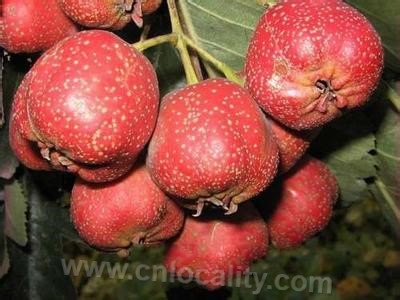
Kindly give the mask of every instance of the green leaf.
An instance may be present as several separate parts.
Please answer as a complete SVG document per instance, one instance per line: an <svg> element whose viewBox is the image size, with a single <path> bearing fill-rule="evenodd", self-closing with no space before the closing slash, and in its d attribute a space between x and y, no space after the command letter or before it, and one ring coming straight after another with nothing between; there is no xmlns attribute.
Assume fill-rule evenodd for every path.
<svg viewBox="0 0 400 300"><path fill-rule="evenodd" d="M6 238L2 229L4 228L4 207L0 207L0 279L5 276L8 272L10 267L10 261L8 253L7 244Z"/></svg>
<svg viewBox="0 0 400 300"><path fill-rule="evenodd" d="M376 189L373 189L374 193L381 202L389 218L400 237L400 230L398 230L400 223L400 146L399 142L400 138L400 113L387 101L385 106L384 117L376 134L376 149L377 153L376 157L377 171L377 178ZM392 96L394 90L390 89L388 91L388 98Z"/></svg>
<svg viewBox="0 0 400 300"><path fill-rule="evenodd" d="M12 263L10 271L4 279L0 283L0 293L4 299L76 299L76 291L69 276L65 275L62 266L61 260L63 256L62 237L61 233L67 228L72 226L69 217L68 210L63 208L54 201L50 201L43 196L31 182L29 178L25 182L27 188L23 189L28 191L30 207L29 212L29 247L21 247L13 243L9 243L9 250Z"/></svg>
<svg viewBox="0 0 400 300"><path fill-rule="evenodd" d="M374 160L372 156L368 153L375 148L375 141L370 121L363 112L357 111L346 115L328 125L320 134L312 146L312 153L325 161L336 176L339 183L342 198L346 203L365 199L368 195L367 183L364 179L375 176Z"/></svg>
<svg viewBox="0 0 400 300"><path fill-rule="evenodd" d="M185 85L186 81L184 71L182 66L179 62L180 58L175 48L169 44L161 44L156 47L146 50L145 54L149 59L152 63L156 71L159 83L160 95L162 96L171 91L181 87Z"/></svg>
<svg viewBox="0 0 400 300"><path fill-rule="evenodd" d="M386 115L376 135L377 158L378 172L378 177L383 181L394 198L400 199L400 187L399 183L400 177L400 147L399 143L400 137L400 114L391 108L386 111Z"/></svg>
<svg viewBox="0 0 400 300"><path fill-rule="evenodd" d="M243 67L245 55L249 41L252 35L253 30L258 20L265 8L255 0L221 0L217 1L213 0L184 0L178 1L180 10L182 13L184 21L191 36L197 42L205 49L216 57L239 72Z"/></svg>
<svg viewBox="0 0 400 300"><path fill-rule="evenodd" d="M5 218L4 231L6 235L18 244L24 247L28 241L27 234L26 222L27 217L26 215L28 207L26 196L24 195L21 184L17 180L13 180L12 182L4 186L5 198Z"/></svg>
<svg viewBox="0 0 400 300"><path fill-rule="evenodd" d="M373 0L349 0L348 2L356 8L370 20L380 35L385 49L385 57L387 65L388 66L398 72L400 71L400 34L399 30L400 26L400 20L398 12L400 11L400 1L384 0L379 1Z"/></svg>

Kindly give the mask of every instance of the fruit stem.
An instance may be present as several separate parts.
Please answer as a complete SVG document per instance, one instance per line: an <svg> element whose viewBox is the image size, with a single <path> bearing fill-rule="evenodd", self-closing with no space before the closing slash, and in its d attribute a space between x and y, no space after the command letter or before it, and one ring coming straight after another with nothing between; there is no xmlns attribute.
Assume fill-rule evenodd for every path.
<svg viewBox="0 0 400 300"><path fill-rule="evenodd" d="M178 35L174 33L170 33L172 34L167 34L159 36L135 43L133 45L137 50L142 52L143 51L147 49L163 43L170 43L176 46L178 38Z"/></svg>
<svg viewBox="0 0 400 300"><path fill-rule="evenodd" d="M170 16L172 29L172 33L174 33L178 36L175 47L180 54L185 72L186 78L188 84L193 84L199 82L194 67L193 67L189 52L185 41L183 38L183 32L178 13L176 6L175 0L167 0L168 8Z"/></svg>
<svg viewBox="0 0 400 300"><path fill-rule="evenodd" d="M183 38L188 46L196 51L199 55L202 58L206 61L210 63L218 70L223 73L226 78L243 86L244 82L244 81L241 77L237 75L235 71L226 64L216 58L211 54L210 53L199 46L192 40L188 37L184 35L183 34Z"/></svg>
<svg viewBox="0 0 400 300"><path fill-rule="evenodd" d="M240 85L244 85L244 80L231 68L226 64L219 60L210 53L201 47L189 37L184 34L176 5L175 0L167 0L168 7L171 21L172 33L159 36L135 43L133 45L137 50L142 51L163 43L170 43L179 51L188 84L193 84L199 82L199 78L197 76L188 50L188 46L192 49L196 51L201 58L212 65L228 79Z"/></svg>

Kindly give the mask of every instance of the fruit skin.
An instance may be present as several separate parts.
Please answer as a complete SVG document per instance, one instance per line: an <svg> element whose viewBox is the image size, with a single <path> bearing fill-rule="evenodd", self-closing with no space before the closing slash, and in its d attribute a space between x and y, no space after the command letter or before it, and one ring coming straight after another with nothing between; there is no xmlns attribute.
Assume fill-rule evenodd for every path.
<svg viewBox="0 0 400 300"><path fill-rule="evenodd" d="M67 17L62 11L58 5L56 0L3 0L2 5L2 13L0 17L0 46L10 52L17 53L23 52L30 53L46 50L64 38L77 32L77 27Z"/></svg>
<svg viewBox="0 0 400 300"><path fill-rule="evenodd" d="M354 8L339 0L286 0L267 10L259 21L249 46L245 64L246 86L259 104L269 115L289 127L300 130L318 127L341 115L343 111L363 105L376 87L383 68L383 52L380 38L368 20Z"/></svg>
<svg viewBox="0 0 400 300"><path fill-rule="evenodd" d="M95 0L91 1L71 0L59 0L60 5L64 12L74 21L86 27L110 29L117 30L122 28L130 22L131 18L130 10L132 10L134 0Z"/></svg>
<svg viewBox="0 0 400 300"><path fill-rule="evenodd" d="M230 277L240 272L242 274L248 269L251 263L257 259L264 257L267 253L268 247L268 234L267 227L257 211L251 203L245 203L236 214L215 219L202 216L198 218L187 217L181 234L168 245L164 259L164 264L168 272L177 274L184 278L191 278L193 273L197 275L195 278L198 283L209 290L214 290L229 283Z"/></svg>
<svg viewBox="0 0 400 300"><path fill-rule="evenodd" d="M267 220L271 243L278 249L287 249L297 247L317 233L321 231L328 223L331 217L334 205L338 197L338 185L335 177L324 163L307 155L296 167L286 174L282 180L282 184L279 190L272 189L271 192L267 191L264 197L271 201L276 203L276 206ZM263 215L270 212L263 210Z"/></svg>
<svg viewBox="0 0 400 300"><path fill-rule="evenodd" d="M224 206L230 214L235 212L238 204L247 200L261 191L272 181L277 171L278 157L278 151L274 139L263 114L246 90L236 84L224 79L211 79L180 89L168 94L163 98L156 128L149 146L147 164L153 180L167 193L180 198L179 203L190 209L197 209L196 215L200 214L205 203L210 202L219 206Z"/></svg>
<svg viewBox="0 0 400 300"><path fill-rule="evenodd" d="M41 155L37 145L25 137L34 138L34 134L31 132L28 119L25 102L25 98L28 90L28 85L31 78L31 74L29 71L21 83L16 92L12 106L9 130L9 141L15 155L23 164L31 169L38 170L51 170L51 166Z"/></svg>
<svg viewBox="0 0 400 300"><path fill-rule="evenodd" d="M111 181L127 173L133 165L136 158L149 140L155 126L158 109L159 97L157 78L150 62L140 53L112 33L97 30L79 33L62 41L43 55L29 72L31 79L27 80L25 97L18 97L18 102L27 109L22 111L23 117L18 118L16 111L11 117L22 138L36 143L42 156L56 169L75 173L85 180L93 182ZM18 152L17 148L13 147L14 151Z"/></svg>
<svg viewBox="0 0 400 300"><path fill-rule="evenodd" d="M88 183L78 179L73 188L71 198L71 217L76 228L81 237L92 246L107 251L117 251L121 253L132 245L141 244L149 246L158 244L176 235L183 226L184 212L156 186L151 179L144 165L136 168L127 175L120 179L109 183Z"/></svg>
<svg viewBox="0 0 400 300"><path fill-rule="evenodd" d="M142 18L143 14L148 14L156 10L162 2L159 0L152 1L140 0L96 0L92 1L70 0L58 0L62 8L67 15L76 22L84 26L91 28L98 28L116 30L122 29L124 27L132 20L136 23L137 26L142 27L143 23Z"/></svg>
<svg viewBox="0 0 400 300"><path fill-rule="evenodd" d="M288 172L303 156L306 152L310 145L313 139L317 136L320 131L320 129L297 131L289 128L273 120L274 119L267 118L270 123L273 135L274 135L276 143L278 147L280 160L279 167L279 173L282 174Z"/></svg>

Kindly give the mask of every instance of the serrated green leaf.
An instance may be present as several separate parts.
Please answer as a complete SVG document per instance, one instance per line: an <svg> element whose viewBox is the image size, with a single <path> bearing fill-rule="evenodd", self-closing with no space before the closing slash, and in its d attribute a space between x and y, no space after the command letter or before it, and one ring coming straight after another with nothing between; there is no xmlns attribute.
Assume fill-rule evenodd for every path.
<svg viewBox="0 0 400 300"><path fill-rule="evenodd" d="M384 0L379 1L373 0L348 0L348 2L356 8L368 18L372 23L381 36L383 45L385 49L385 58L387 65L398 72L400 71L400 18L398 13L400 10L400 1Z"/></svg>
<svg viewBox="0 0 400 300"><path fill-rule="evenodd" d="M375 148L375 141L370 122L363 112L358 111L344 116L328 125L321 133L313 145L311 152L325 161L336 176L339 183L342 199L346 202L352 202L367 198L368 193L367 185L364 179L375 176L374 160L372 156L368 153Z"/></svg>
<svg viewBox="0 0 400 300"><path fill-rule="evenodd" d="M26 224L27 220L27 215L26 215L28 207L26 196L24 194L21 185L17 180L13 180L12 182L4 186L5 198L5 216L4 231L6 235L18 244L22 246L26 245L28 241Z"/></svg>
<svg viewBox="0 0 400 300"><path fill-rule="evenodd" d="M9 243L9 252L12 263L10 271L5 280L0 281L0 294L6 299L76 299L76 292L69 276L64 274L61 261L63 254L61 231L62 233L65 227L72 227L67 209L63 208L54 201L50 201L44 197L31 182L29 177L25 184L29 187L24 189L29 191L29 201L30 205L29 214L29 243L28 247L21 247L14 243Z"/></svg>
<svg viewBox="0 0 400 300"><path fill-rule="evenodd" d="M243 67L245 55L249 41L252 35L253 30L258 20L265 8L255 0L221 0L217 1L211 0L183 0L178 3L186 25L190 34L196 42L216 57L239 72Z"/></svg>

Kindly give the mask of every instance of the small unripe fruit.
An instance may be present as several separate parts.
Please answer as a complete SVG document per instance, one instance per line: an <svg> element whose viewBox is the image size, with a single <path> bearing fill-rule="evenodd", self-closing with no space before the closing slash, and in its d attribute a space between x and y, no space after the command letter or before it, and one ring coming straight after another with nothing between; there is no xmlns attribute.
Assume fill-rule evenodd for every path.
<svg viewBox="0 0 400 300"><path fill-rule="evenodd" d="M0 46L10 52L17 53L24 52L29 53L47 50L48 49L62 39L77 32L77 28L67 17L63 12L58 5L57 0L3 0L1 5L0 26Z"/></svg>
<svg viewBox="0 0 400 300"><path fill-rule="evenodd" d="M148 141L154 129L158 112L159 94L156 75L149 61L140 53L115 35L105 31L94 30L79 33L64 40L48 51L38 60L29 73L29 77L20 88L17 95L25 95L16 97L14 107L20 106L24 108L20 111L14 108L11 118L11 128L17 128L20 137L36 144L36 150L40 152L44 160L55 169L75 173L85 180L93 182L111 181L128 172L138 155ZM12 132L11 136L17 137L18 133ZM20 150L13 146L16 153Z"/></svg>
<svg viewBox="0 0 400 300"><path fill-rule="evenodd" d="M277 171L278 157L278 150L269 127L263 114L246 90L236 84L220 78L208 80L183 88L168 94L162 101L158 122L149 147L147 162L151 176L162 190L179 198L179 203L188 208L197 210L199 216L205 203L210 203L227 208L229 213L234 213L237 209L238 204L246 201L263 190L273 179Z"/></svg>
<svg viewBox="0 0 400 300"><path fill-rule="evenodd" d="M118 251L122 254L133 245L141 244L149 246L158 244L172 237L178 233L183 225L184 215L181 209L156 186L151 179L146 169L143 165L119 180L109 183L87 183L78 179L73 188L71 198L71 217L78 232L85 241L92 246L105 251Z"/></svg>
<svg viewBox="0 0 400 300"><path fill-rule="evenodd" d="M263 14L255 30L247 53L245 70L246 76L246 86L259 104L269 115L287 126L298 130L318 127L341 115L346 110L361 106L365 103L378 84L383 67L383 50L379 36L367 19L355 9L340 0L283 0Z"/></svg>
<svg viewBox="0 0 400 300"><path fill-rule="evenodd" d="M264 257L267 253L268 245L268 234L266 225L254 207L250 202L242 205L241 209L236 214L229 216L224 216L217 219L208 218L203 216L196 218L188 217L185 222L182 233L168 246L164 260L164 264L169 272L177 274L182 278L190 278L194 279L201 285L210 290L216 289L225 285L238 273L243 274L249 267L251 263L257 259Z"/></svg>

